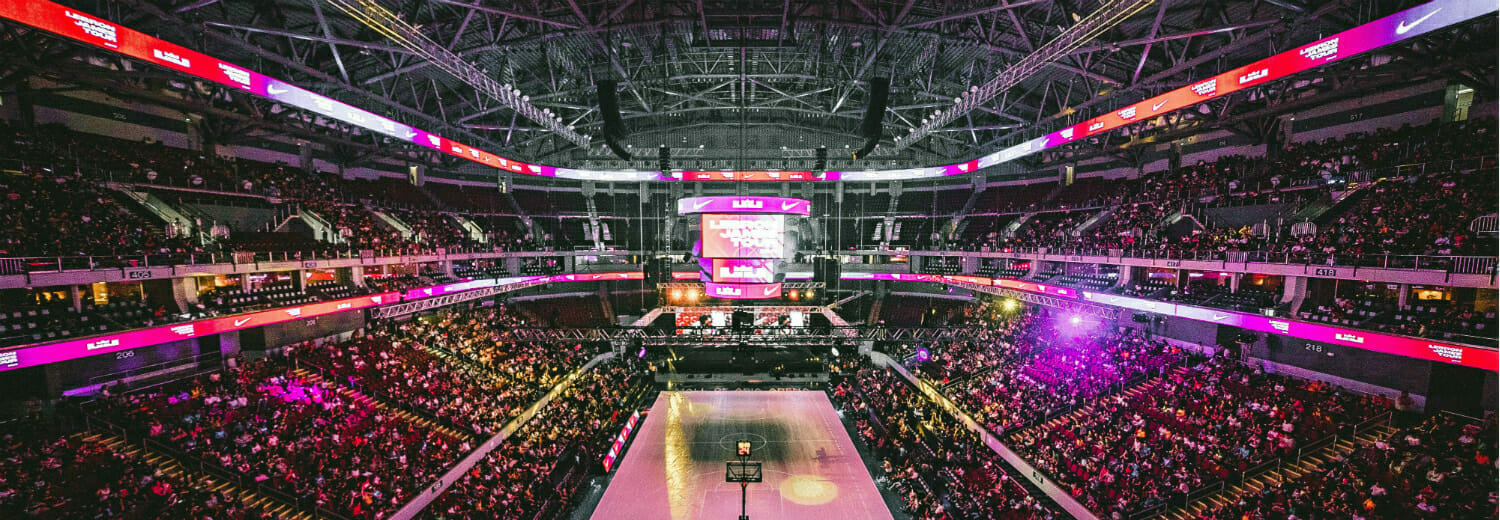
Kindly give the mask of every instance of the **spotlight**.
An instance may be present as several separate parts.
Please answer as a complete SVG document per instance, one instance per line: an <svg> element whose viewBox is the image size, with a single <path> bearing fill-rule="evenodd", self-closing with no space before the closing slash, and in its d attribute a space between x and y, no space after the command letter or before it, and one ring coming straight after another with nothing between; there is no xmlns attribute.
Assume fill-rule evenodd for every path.
<svg viewBox="0 0 1500 520"><path fill-rule="evenodd" d="M686 298L691 301L692 300L696 300L698 296L698 293L696 289L690 289L686 294Z"/></svg>
<svg viewBox="0 0 1500 520"><path fill-rule="evenodd" d="M1082 321L1081 317L1075 315L1070 318L1070 323L1074 325L1079 325Z"/></svg>
<svg viewBox="0 0 1500 520"><path fill-rule="evenodd" d="M916 351L916 357L917 361L922 362L926 362L930 360L931 356L930 351L924 347L920 348Z"/></svg>
<svg viewBox="0 0 1500 520"><path fill-rule="evenodd" d="M791 290L788 295L789 299L794 300L794 301L798 299L798 292L795 290Z"/></svg>
<svg viewBox="0 0 1500 520"><path fill-rule="evenodd" d="M1002 307L1005 311L1010 312L1016 311L1020 303L1016 300L1010 299L1005 299L1002 304Z"/></svg>
<svg viewBox="0 0 1500 520"><path fill-rule="evenodd" d="M678 300L682 299L683 295L683 291L680 289L674 289L672 292L672 297L674 300Z"/></svg>

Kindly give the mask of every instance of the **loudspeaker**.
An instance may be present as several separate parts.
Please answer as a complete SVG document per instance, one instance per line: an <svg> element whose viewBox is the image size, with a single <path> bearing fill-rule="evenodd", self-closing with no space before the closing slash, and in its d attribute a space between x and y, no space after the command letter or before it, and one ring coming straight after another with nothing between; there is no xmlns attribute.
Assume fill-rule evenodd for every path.
<svg viewBox="0 0 1500 520"><path fill-rule="evenodd" d="M625 132L623 122L619 110L618 100L616 92L618 84L615 80L597 80L596 85L599 110L603 120L602 135L607 139L616 139L624 137Z"/></svg>
<svg viewBox="0 0 1500 520"><path fill-rule="evenodd" d="M655 258L646 258L642 265L643 269L643 280L648 285L660 283L663 281L660 276L661 272L660 265L662 260Z"/></svg>
<svg viewBox="0 0 1500 520"><path fill-rule="evenodd" d="M828 284L835 284L841 277L841 264L837 259L827 258L818 258L815 264L813 281Z"/></svg>
<svg viewBox="0 0 1500 520"><path fill-rule="evenodd" d="M751 312L745 311L734 311L732 317L732 324L733 328L741 330L747 330L754 327L754 316Z"/></svg>
<svg viewBox="0 0 1500 520"><path fill-rule="evenodd" d="M619 110L618 99L616 94L617 82L613 80L598 80L596 84L599 110L604 123L600 133L606 145L620 158L624 160L631 160L631 156L617 141L625 137L626 132Z"/></svg>
<svg viewBox="0 0 1500 520"><path fill-rule="evenodd" d="M853 155L855 159L867 156L876 146L883 132L883 117L886 110L889 93L889 78L872 78L870 82L870 97L861 126L861 134L866 140L865 144Z"/></svg>
<svg viewBox="0 0 1500 520"><path fill-rule="evenodd" d="M828 153L826 146L819 146L816 150L815 162L812 170L816 172L821 172L826 170L827 157Z"/></svg>
<svg viewBox="0 0 1500 520"><path fill-rule="evenodd" d="M664 145L659 147L658 152L658 169L665 175L671 171L671 156L670 149Z"/></svg>
<svg viewBox="0 0 1500 520"><path fill-rule="evenodd" d="M861 126L861 135L867 139L878 139L882 133L882 123L884 114L886 110L889 93L889 78L878 77L870 80L870 96Z"/></svg>

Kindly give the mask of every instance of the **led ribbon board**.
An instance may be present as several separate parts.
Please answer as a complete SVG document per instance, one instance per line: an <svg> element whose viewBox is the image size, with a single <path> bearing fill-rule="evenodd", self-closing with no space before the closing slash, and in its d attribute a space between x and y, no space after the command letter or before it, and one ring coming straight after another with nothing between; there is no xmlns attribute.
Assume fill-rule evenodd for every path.
<svg viewBox="0 0 1500 520"><path fill-rule="evenodd" d="M780 297L782 289L782 283L756 284L732 284L709 282L705 282L705 296L712 298L727 299L768 299Z"/></svg>
<svg viewBox="0 0 1500 520"><path fill-rule="evenodd" d="M776 272L778 264L787 254L786 215L810 215L810 200L779 197L729 196L686 197L678 201L678 215L700 214L700 236L692 251L699 256L700 276L705 283L704 295L710 298L735 299L767 299L780 297L782 285Z"/></svg>
<svg viewBox="0 0 1500 520"><path fill-rule="evenodd" d="M968 163L909 171L893 176L893 171L839 172L842 180L886 180L959 174L1002 163L1074 141L1096 135L1222 96L1289 76L1497 11L1497 2L1465 0L1435 0L1220 74L1002 150Z"/></svg>
<svg viewBox="0 0 1500 520"><path fill-rule="evenodd" d="M614 467L615 462L622 451L631 434L639 422L641 415L641 411L637 410L628 420L612 444L603 461L604 472L607 473Z"/></svg>
<svg viewBox="0 0 1500 520"><path fill-rule="evenodd" d="M667 176L662 180L705 181L809 181L826 180L824 172L767 170L741 171L720 170L716 171L698 171L690 170Z"/></svg>
<svg viewBox="0 0 1500 520"><path fill-rule="evenodd" d="M553 176L556 168L514 161L323 96L291 84L119 25L90 14L45 0L0 1L0 16L71 39L113 51L196 77L232 87L407 142L503 170L528 175Z"/></svg>
<svg viewBox="0 0 1500 520"><path fill-rule="evenodd" d="M667 175L654 171L579 170L518 162L389 119L238 66L46 0L0 1L1 17L271 99L397 139L513 173L584 180L627 181L724 180L737 181L881 181L927 178L965 174L1201 103L1206 100L1276 80L1497 11L1496 2L1468 0L1437 0L1397 13L1091 119L971 161L932 167L889 170L812 172L806 171L690 171Z"/></svg>
<svg viewBox="0 0 1500 520"><path fill-rule="evenodd" d="M714 213L748 213L810 216L810 201L803 199L762 196L708 196L706 197L691 197L680 199L677 206L679 215Z"/></svg>
<svg viewBox="0 0 1500 520"><path fill-rule="evenodd" d="M126 331L52 343L31 344L0 349L0 371L36 366L109 353L146 347L186 339L304 319L478 289L530 282L578 282L620 280L642 280L645 274L639 271L626 272L594 273L541 276L526 276L476 280L412 289L403 293L391 292L237 315L195 321L151 328Z"/></svg>
<svg viewBox="0 0 1500 520"><path fill-rule="evenodd" d="M1238 327L1249 330L1374 351L1406 357L1456 364L1491 371L1500 371L1500 351L1469 346L1449 344L1427 339L1385 334L1364 330L1350 329L1288 319L1269 317L1257 314L1185 305L1093 292L1010 279L968 276L895 273L841 272L841 279L929 282L936 283L962 283L998 287L1097 303L1139 311Z"/></svg>
<svg viewBox="0 0 1500 520"><path fill-rule="evenodd" d="M36 366L198 337L367 308L397 302L400 293L390 292L380 294L223 317L46 344L16 347L0 351L0 371Z"/></svg>

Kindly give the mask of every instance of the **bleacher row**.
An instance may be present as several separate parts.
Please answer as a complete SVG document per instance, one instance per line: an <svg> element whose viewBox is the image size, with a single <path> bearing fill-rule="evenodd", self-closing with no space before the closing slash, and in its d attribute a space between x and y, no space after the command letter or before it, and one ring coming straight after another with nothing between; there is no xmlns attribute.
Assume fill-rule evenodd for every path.
<svg viewBox="0 0 1500 520"><path fill-rule="evenodd" d="M1494 206L1493 174L1465 175L1458 172L1429 172L1420 179L1392 179L1317 217L1319 231L1313 235L1265 237L1262 232L1204 222L1207 227L1185 236L1162 228L1163 219L1183 211L1194 213L1229 199L1240 205L1267 192L1296 191L1288 197L1306 203L1325 201L1345 184L1310 181L1344 180L1347 174L1414 160L1435 161L1466 158L1477 142L1495 134L1492 119L1385 130L1317 143L1292 145L1293 151L1277 161L1231 156L1134 179L1085 178L1063 187L1054 181L983 189L908 189L896 198L889 193L847 188L837 204L830 193L815 194L815 207L839 208L840 217L820 233L827 247L843 250L880 244L917 249L1092 248L1118 248L1185 255L1248 250L1298 255L1375 253L1478 254L1492 250L1493 237L1451 232L1397 233L1401 240L1385 240L1378 224L1355 218L1384 206L1406 212L1427 210L1444 220L1444 228L1459 229ZM52 153L95 166L78 172L110 171L140 188L181 204L270 206L267 197L313 213L333 227L325 235L309 237L339 247L409 251L446 247L590 247L595 244L583 218L592 205L610 229L604 245L617 248L644 247L665 218L673 218L674 205L664 193L643 200L634 190L602 191L589 198L573 189L510 192L433 182L417 188L398 178L354 179L241 160L216 163L189 151L75 133L59 126L43 126L28 133L3 126L0 153L34 158ZM292 244L236 239L237 233L266 230L237 229L221 242L185 241L159 233L167 224L129 201L93 187L90 177L65 178L71 193L97 191L99 203L74 209L93 213L93 218L60 230L51 222L28 220L24 215L47 215L50 207L66 207L67 198L50 194L56 187L46 172L34 169L6 177L21 205L0 204L0 217L19 221L10 236L0 236L0 252L12 255L187 253L296 247ZM175 223L175 233L202 233L219 223L195 220ZM1400 203L1402 197L1428 195L1443 211ZM483 245L453 217L467 217L483 230ZM401 234L371 211L383 211L414 231ZM962 208L969 207L956 235L947 235L947 224ZM1423 142L1429 147L1405 146L1399 155L1381 144ZM527 230L518 214L534 216L535 230ZM24 229L47 227L36 241ZM1417 215L1400 214L1385 220L1407 222ZM1016 219L1024 220L1018 228L1006 230Z"/></svg>

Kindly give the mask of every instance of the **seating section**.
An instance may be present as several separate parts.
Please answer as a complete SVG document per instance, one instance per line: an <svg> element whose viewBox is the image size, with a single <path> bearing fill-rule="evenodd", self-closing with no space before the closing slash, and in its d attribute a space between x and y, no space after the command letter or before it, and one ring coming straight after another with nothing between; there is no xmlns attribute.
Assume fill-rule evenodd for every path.
<svg viewBox="0 0 1500 520"><path fill-rule="evenodd" d="M990 187L979 195L970 213L975 214L995 214L1018 213L1042 207L1048 195L1057 188L1057 183L1035 183L1018 186Z"/></svg>
<svg viewBox="0 0 1500 520"><path fill-rule="evenodd" d="M1098 515L1128 514L1162 504L1270 460L1293 453L1298 447L1329 436L1342 428L1391 409L1389 399L1356 394L1322 383L1264 373L1220 357L1190 369L1179 369L1127 392L1106 397L1077 412L1012 435L1007 443Z"/></svg>
<svg viewBox="0 0 1500 520"><path fill-rule="evenodd" d="M1057 514L1028 492L1005 468L1005 463L959 422L916 392L889 369L865 369L837 384L832 393L843 414L851 418L860 438L882 461L880 476L903 501L903 512L914 518L944 518L1025 520L1055 518Z"/></svg>
<svg viewBox="0 0 1500 520"><path fill-rule="evenodd" d="M255 289L244 289L234 286L215 288L199 296L199 301L206 307L224 314L235 314L243 312L279 307L293 306L320 301L317 296L298 290L289 282L266 285Z"/></svg>
<svg viewBox="0 0 1500 520"><path fill-rule="evenodd" d="M12 422L0 439L0 518L28 518L82 519L95 518L146 519L158 518L189 519L270 520L278 517L260 509L248 506L233 494L207 488L161 473L140 457L119 451L96 436L61 436L42 425Z"/></svg>
<svg viewBox="0 0 1500 520"><path fill-rule="evenodd" d="M416 241L433 248L439 247L450 248L473 245L474 243L464 229L460 227L459 223L447 215L434 211L402 210L396 210L391 212L393 216L411 228Z"/></svg>
<svg viewBox="0 0 1500 520"><path fill-rule="evenodd" d="M259 482L293 496L309 499L332 511L360 520L381 518L403 505L471 448L466 441L424 427L339 391L334 385L298 374L270 358L245 364L239 369L174 383L145 392L115 396L103 402L102 415L112 422L145 432L151 438L245 478Z"/></svg>
<svg viewBox="0 0 1500 520"><path fill-rule="evenodd" d="M1391 436L1357 448L1353 453L1331 460L1324 468L1300 478L1277 483L1237 497L1194 515L1196 520L1238 520L1257 517L1286 519L1295 515L1300 518L1363 518L1369 520L1390 520L1414 518L1453 520L1493 517L1496 481L1496 423L1493 417L1483 422L1474 422L1447 415L1437 415L1414 427L1401 430Z"/></svg>
<svg viewBox="0 0 1500 520"><path fill-rule="evenodd" d="M632 370L619 363L598 365L577 378L530 422L488 455L426 509L420 517L435 520L454 520L563 518L577 500L579 486L592 467L608 450L610 436L617 433L630 414L620 412L634 381Z"/></svg>
<svg viewBox="0 0 1500 520"><path fill-rule="evenodd" d="M165 223L159 224L130 211L115 199L116 195L79 176L32 169L22 173L0 172L0 256L44 256L131 255L158 254L183 256L199 250L189 243L164 236ZM119 266L114 261L103 266Z"/></svg>
<svg viewBox="0 0 1500 520"><path fill-rule="evenodd" d="M0 346L5 346L65 339L70 337L91 335L109 331L142 327L179 321L179 316L163 307L153 309L145 302L118 301L105 304L85 304L80 311L75 311L70 305L62 304L31 306L11 306L0 308Z"/></svg>
<svg viewBox="0 0 1500 520"><path fill-rule="evenodd" d="M579 347L508 340L507 329L520 323L520 319L502 310L491 308L464 312L443 312L429 320L411 322L379 329L364 338L296 348L298 360L317 368L341 385L357 388L369 396L394 405L410 406L457 427L485 437L496 433L593 353Z"/></svg>

